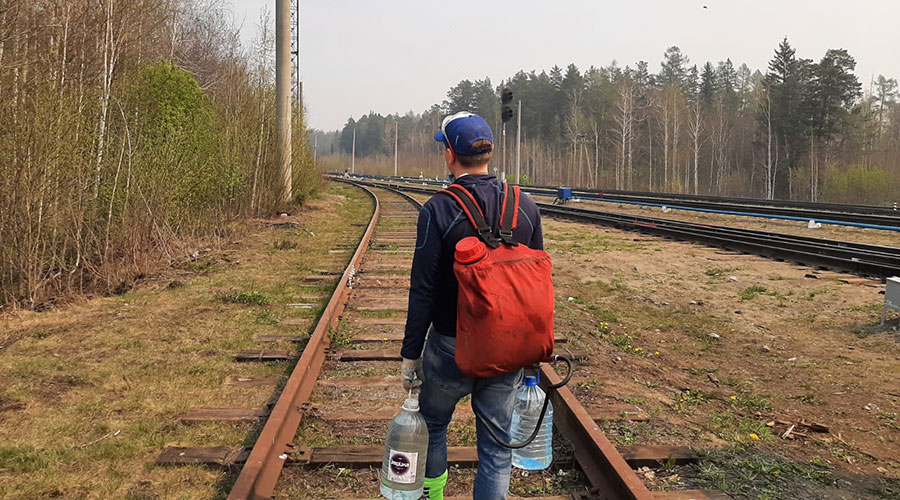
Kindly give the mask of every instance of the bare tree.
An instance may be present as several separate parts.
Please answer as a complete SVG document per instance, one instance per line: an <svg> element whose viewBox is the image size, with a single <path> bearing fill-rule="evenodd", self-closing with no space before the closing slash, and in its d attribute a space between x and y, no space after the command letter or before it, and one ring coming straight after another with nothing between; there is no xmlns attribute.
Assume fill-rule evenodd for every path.
<svg viewBox="0 0 900 500"><path fill-rule="evenodd" d="M616 131L620 139L619 156L616 166L615 179L616 189L625 189L626 174L629 182L632 178L633 166L633 145L634 133L636 84L631 78L626 76L618 83L618 98L616 102L618 113L615 117L617 127Z"/></svg>
<svg viewBox="0 0 900 500"><path fill-rule="evenodd" d="M688 129L692 143L693 149L693 194L699 194L699 156L703 141L702 136L703 131L702 126L703 122L702 118L700 101L699 97L695 97L689 107L689 116ZM687 183L686 187L690 188L690 183Z"/></svg>
<svg viewBox="0 0 900 500"><path fill-rule="evenodd" d="M774 199L776 173L778 160L777 147L777 141L774 141L774 136L772 120L772 106L770 90L767 84L759 86L757 98L766 122L766 155L764 164L765 176L765 195L766 199Z"/></svg>

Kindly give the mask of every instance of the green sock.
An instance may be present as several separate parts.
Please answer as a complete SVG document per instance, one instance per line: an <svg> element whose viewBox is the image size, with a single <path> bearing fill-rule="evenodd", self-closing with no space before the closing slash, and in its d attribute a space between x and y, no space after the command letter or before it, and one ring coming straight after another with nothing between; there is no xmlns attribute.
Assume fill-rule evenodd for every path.
<svg viewBox="0 0 900 500"><path fill-rule="evenodd" d="M443 474L436 478L430 478L426 477L424 480L424 488L423 495L425 499L432 500L443 500L444 496L443 494L445 485L446 485L448 477L448 471L445 470Z"/></svg>

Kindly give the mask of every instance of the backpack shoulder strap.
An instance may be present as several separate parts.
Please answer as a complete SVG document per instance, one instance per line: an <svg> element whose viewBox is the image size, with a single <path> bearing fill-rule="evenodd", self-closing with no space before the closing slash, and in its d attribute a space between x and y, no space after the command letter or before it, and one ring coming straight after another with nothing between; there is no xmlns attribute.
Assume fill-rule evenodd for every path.
<svg viewBox="0 0 900 500"><path fill-rule="evenodd" d="M513 231L517 225L520 196L520 191L519 186L514 186L510 187L508 183L504 183L504 200L500 218L500 237L503 242L516 247L518 243L513 237Z"/></svg>
<svg viewBox="0 0 900 500"><path fill-rule="evenodd" d="M498 248L500 245L500 240L494 236L491 226L487 223L481 210L471 193L459 184L451 184L448 188L437 192L451 196L450 197L454 199L466 215L472 225L476 230L480 238L491 248Z"/></svg>

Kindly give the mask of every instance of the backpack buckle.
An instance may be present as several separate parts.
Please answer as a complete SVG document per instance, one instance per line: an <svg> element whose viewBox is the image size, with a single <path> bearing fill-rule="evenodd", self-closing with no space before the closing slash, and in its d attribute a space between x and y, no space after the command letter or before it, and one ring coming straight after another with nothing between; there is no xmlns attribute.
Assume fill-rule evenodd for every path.
<svg viewBox="0 0 900 500"><path fill-rule="evenodd" d="M512 246L518 246L518 242L514 239L512 230L508 231L504 231L503 229L500 229L499 234L500 238L503 242Z"/></svg>
<svg viewBox="0 0 900 500"><path fill-rule="evenodd" d="M477 232L482 241L484 241L490 248L495 249L500 246L500 241L493 235L493 231L491 227L484 227L477 229Z"/></svg>

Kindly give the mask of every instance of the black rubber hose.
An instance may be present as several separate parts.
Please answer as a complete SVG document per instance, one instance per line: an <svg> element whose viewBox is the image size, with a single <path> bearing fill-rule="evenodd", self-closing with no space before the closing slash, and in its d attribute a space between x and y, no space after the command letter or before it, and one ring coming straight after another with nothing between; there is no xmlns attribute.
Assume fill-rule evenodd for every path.
<svg viewBox="0 0 900 500"><path fill-rule="evenodd" d="M482 417L473 399L473 411L477 419L485 428L494 440L503 447L509 449L521 449L529 445L536 437L541 427L550 402L550 392L558 389L566 385L572 377L572 361L567 357L560 355L555 355L552 362L561 361L567 363L567 373L561 382L547 387L544 403L537 423L533 432L524 442L515 444L508 443L498 437L493 423Z"/></svg>

